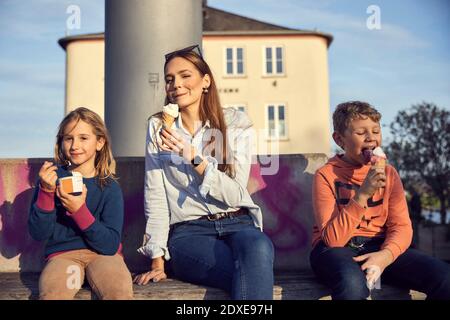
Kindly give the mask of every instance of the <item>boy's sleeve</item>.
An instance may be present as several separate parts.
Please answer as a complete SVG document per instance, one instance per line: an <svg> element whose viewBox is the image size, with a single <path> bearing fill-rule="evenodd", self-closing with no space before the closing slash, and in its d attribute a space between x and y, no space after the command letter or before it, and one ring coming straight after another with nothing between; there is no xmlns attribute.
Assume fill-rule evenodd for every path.
<svg viewBox="0 0 450 320"><path fill-rule="evenodd" d="M412 239L412 226L408 211L406 200L402 183L397 171L392 167L391 167L392 190L390 194L387 220L385 225L386 227L386 238L381 248L383 249L387 249L392 253L394 261L401 254L407 250L411 243Z"/></svg>
<svg viewBox="0 0 450 320"><path fill-rule="evenodd" d="M352 199L344 206L339 209L335 198L333 189L331 185L320 171L317 171L314 177L313 184L313 207L316 224L320 231L321 238L326 245L330 247L344 247L353 235L357 227L360 223L364 215L366 209L362 207Z"/></svg>
<svg viewBox="0 0 450 320"><path fill-rule="evenodd" d="M53 192L46 192L42 190L39 186L39 180L35 189L31 204L30 209L28 220L28 226L29 232L32 238L37 241L43 241L49 239L52 235L54 231L56 221L56 217L55 200L54 201L55 193Z"/></svg>

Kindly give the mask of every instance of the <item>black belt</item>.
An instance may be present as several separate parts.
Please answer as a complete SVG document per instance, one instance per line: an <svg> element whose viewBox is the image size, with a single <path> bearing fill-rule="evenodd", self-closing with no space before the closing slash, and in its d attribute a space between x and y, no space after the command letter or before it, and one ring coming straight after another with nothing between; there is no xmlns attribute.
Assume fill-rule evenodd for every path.
<svg viewBox="0 0 450 320"><path fill-rule="evenodd" d="M203 216L200 218L198 219L206 219L210 221L215 221L220 220L226 218L234 218L240 216L249 214L248 213L248 209L246 208L242 208L238 210L233 212L224 212L212 214L210 214Z"/></svg>
<svg viewBox="0 0 450 320"><path fill-rule="evenodd" d="M380 245L386 240L382 237L374 237L354 236L356 237L352 237L346 245L348 247L355 249L361 249L367 245Z"/></svg>

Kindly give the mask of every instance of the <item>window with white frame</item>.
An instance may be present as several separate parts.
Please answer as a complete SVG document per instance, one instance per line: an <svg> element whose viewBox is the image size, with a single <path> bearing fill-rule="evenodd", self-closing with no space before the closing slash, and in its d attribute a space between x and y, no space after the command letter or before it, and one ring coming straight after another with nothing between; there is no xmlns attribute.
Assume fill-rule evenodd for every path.
<svg viewBox="0 0 450 320"><path fill-rule="evenodd" d="M226 104L225 103L224 108L228 108L230 107L243 112L246 112L246 105L241 103L242 104Z"/></svg>
<svg viewBox="0 0 450 320"><path fill-rule="evenodd" d="M266 126L267 130L267 137L270 139L287 139L286 116L286 106L283 104L270 104L266 106L267 124Z"/></svg>
<svg viewBox="0 0 450 320"><path fill-rule="evenodd" d="M268 46L264 48L264 55L265 59L264 72L267 75L280 75L284 74L284 50L282 46Z"/></svg>
<svg viewBox="0 0 450 320"><path fill-rule="evenodd" d="M244 49L241 47L229 47L225 48L225 74L228 76L243 76L244 74Z"/></svg>

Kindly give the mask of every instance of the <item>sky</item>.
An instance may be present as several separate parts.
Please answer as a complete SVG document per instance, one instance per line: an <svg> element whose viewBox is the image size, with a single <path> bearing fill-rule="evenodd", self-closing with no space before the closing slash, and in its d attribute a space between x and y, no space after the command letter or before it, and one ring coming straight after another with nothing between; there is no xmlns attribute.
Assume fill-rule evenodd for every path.
<svg viewBox="0 0 450 320"><path fill-rule="evenodd" d="M375 106L383 114L382 125L387 126L393 121L397 112L424 101L431 102L450 111L450 0L275 0L208 0L209 6L270 23L296 29L318 30L333 35L334 39L328 51L330 98L330 111L339 103L350 100L364 100ZM65 52L56 42L64 36L100 32L104 32L104 0L0 0L0 158L22 158L51 157L57 127L64 114L65 64ZM80 9L80 25L74 29L67 22L72 12L66 13L72 4ZM390 137L388 127L383 128L385 140L389 141ZM368 22L379 22L377 29L368 28ZM375 5L380 15L375 14L370 5Z"/></svg>

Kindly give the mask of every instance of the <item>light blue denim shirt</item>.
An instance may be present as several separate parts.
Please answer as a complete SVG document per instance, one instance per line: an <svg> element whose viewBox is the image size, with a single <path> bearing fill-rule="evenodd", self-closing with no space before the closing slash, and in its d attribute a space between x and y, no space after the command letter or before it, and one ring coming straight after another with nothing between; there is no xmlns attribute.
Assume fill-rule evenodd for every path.
<svg viewBox="0 0 450 320"><path fill-rule="evenodd" d="M146 144L144 202L146 220L147 220L143 246L139 248L138 252L151 258L163 256L167 260L171 259L167 246L169 230L171 224L200 218L205 215L223 212L235 211L242 207L248 208L255 225L262 230L262 214L260 209L251 198L247 188L252 158L255 148L256 136L251 122L245 113L231 108L225 108L224 113L227 129L227 143L234 161L236 177L232 178L218 169L218 162L216 158L204 155L208 162L203 178L199 176L190 163L186 163L181 157L173 153L168 153L160 149L156 142L161 140L159 133L161 129L161 120L155 116L149 119ZM192 144L198 151L202 150L211 138L211 129L208 121L192 137L187 130L182 126L181 113L172 126L172 130L175 130Z"/></svg>

